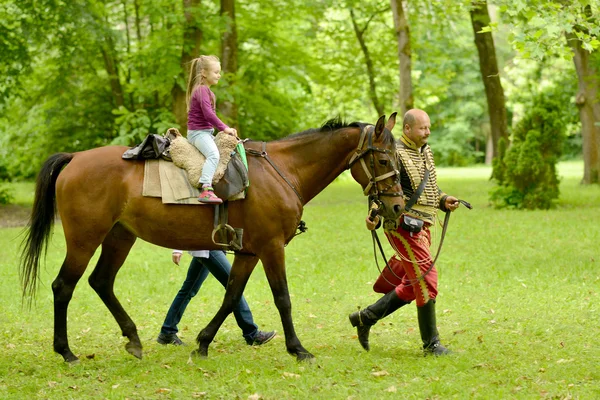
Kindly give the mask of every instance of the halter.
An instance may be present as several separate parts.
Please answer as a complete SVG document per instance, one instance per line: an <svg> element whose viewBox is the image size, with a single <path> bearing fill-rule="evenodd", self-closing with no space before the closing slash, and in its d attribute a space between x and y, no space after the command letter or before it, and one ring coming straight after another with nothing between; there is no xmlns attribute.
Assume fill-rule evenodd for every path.
<svg viewBox="0 0 600 400"><path fill-rule="evenodd" d="M357 148L351 158L347 168L350 169L359 160L364 171L369 180L368 184L364 190L364 195L369 197L379 203L379 196L387 196L398 197L403 196L403 192L386 192L394 185L391 184L379 191L378 183L388 178L396 176L397 178L394 182L399 181L400 173L396 168L384 174L374 177L365 162L365 156L370 155L369 159L371 169L375 174L375 161L374 152L384 153L395 158L395 152L390 150L374 147L372 138L375 128L373 125L367 125L361 129L361 134ZM367 147L363 149L366 140Z"/></svg>

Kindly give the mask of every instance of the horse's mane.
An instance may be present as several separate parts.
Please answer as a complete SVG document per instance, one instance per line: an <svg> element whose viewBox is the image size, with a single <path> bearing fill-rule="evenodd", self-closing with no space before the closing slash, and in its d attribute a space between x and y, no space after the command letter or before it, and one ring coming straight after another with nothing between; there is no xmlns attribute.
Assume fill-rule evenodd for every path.
<svg viewBox="0 0 600 400"><path fill-rule="evenodd" d="M324 133L333 131L344 128L351 127L361 127L367 124L356 122L348 123L344 121L341 117L336 117L327 121L319 128L312 128L307 130L292 134L278 140L282 140L297 139L304 136L319 133Z"/></svg>
<svg viewBox="0 0 600 400"><path fill-rule="evenodd" d="M320 133L326 133L345 128L356 127L361 129L365 126L370 124L362 122L354 122L348 123L338 116L331 119L327 121L319 128L313 128L300 132L289 135L277 140L292 140L301 138L305 136ZM383 140L385 145L393 144L395 140L392 134L386 129L384 129L384 133Z"/></svg>

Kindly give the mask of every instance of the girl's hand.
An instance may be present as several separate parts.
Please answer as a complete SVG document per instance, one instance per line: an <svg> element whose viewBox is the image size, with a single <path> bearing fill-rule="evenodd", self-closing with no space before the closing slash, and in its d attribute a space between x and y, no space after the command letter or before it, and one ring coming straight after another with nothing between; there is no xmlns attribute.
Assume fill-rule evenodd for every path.
<svg viewBox="0 0 600 400"><path fill-rule="evenodd" d="M237 130L233 128L227 128L223 131L227 134L237 137Z"/></svg>
<svg viewBox="0 0 600 400"><path fill-rule="evenodd" d="M182 253L178 252L173 252L172 255L172 260L175 264L179 266L182 255Z"/></svg>

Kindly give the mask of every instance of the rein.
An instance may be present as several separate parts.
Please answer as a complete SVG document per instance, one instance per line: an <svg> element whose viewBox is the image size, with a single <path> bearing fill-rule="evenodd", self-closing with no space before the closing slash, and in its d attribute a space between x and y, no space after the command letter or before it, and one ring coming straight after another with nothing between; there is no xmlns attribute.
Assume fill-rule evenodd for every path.
<svg viewBox="0 0 600 400"><path fill-rule="evenodd" d="M408 279L408 283L407 286L413 286L424 279L431 271L435 265L440 254L443 244L449 222L451 211L447 211L445 214L440 241L436 254L429 268L416 279ZM381 254L385 262L385 267L391 272L394 277L400 281L404 280L396 274L390 266L386 258L380 241L375 229L371 231L373 240L373 250L377 268L380 274L386 282L393 286L396 286L386 278L378 264L375 243L377 243ZM370 213L370 218L374 218L377 214L377 208L375 203L374 203ZM457 200L469 209L473 208L471 204L463 200Z"/></svg>

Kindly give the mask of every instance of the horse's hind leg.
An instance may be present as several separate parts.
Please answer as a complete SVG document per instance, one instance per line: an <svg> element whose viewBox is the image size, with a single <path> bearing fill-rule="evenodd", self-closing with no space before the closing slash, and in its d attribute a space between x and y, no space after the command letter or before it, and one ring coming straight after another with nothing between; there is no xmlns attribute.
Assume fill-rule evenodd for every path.
<svg viewBox="0 0 600 400"><path fill-rule="evenodd" d="M201 331L197 337L197 342L199 345L199 349L192 352L192 355L198 355L206 357L208 353L208 348L226 317L232 312L235 305L239 303L243 294L244 289L249 278L259 259L254 256L236 255L231 271L222 305L216 314L206 327Z"/></svg>
<svg viewBox="0 0 600 400"><path fill-rule="evenodd" d="M117 274L124 262L137 237L124 228L121 224L117 223L105 238L102 244L102 250L97 264L93 272L89 278L89 284L96 292L110 311L114 317L122 331L122 335L128 338L129 342L125 346L127 351L131 354L140 359L142 358L142 345L137 332L135 324L124 309L114 294L114 282Z"/></svg>
<svg viewBox="0 0 600 400"><path fill-rule="evenodd" d="M54 351L62 355L65 361L71 363L79 360L71 351L68 343L67 326L67 314L69 303L76 285L83 274L94 252L95 248L90 247L86 248L75 245L68 245L66 258L57 277L52 284L52 288L54 296Z"/></svg>

